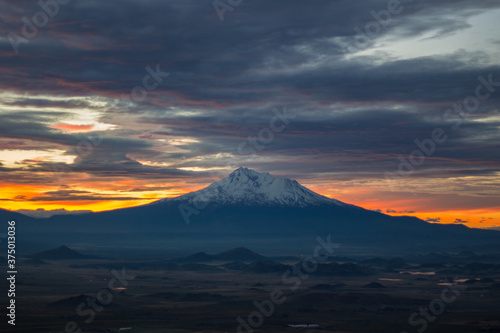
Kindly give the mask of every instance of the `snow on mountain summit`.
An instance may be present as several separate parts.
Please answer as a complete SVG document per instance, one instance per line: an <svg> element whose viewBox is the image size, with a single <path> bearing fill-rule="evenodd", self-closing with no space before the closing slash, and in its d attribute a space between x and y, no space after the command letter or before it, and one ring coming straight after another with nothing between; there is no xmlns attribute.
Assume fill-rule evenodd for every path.
<svg viewBox="0 0 500 333"><path fill-rule="evenodd" d="M227 177L210 185L204 189L175 198L162 200L186 201L191 202L195 201L199 204L203 202L218 204L270 205L299 206L330 204L345 205L344 203L318 194L310 190L291 179L274 177L268 173L260 173L244 167L240 167L234 171Z"/></svg>

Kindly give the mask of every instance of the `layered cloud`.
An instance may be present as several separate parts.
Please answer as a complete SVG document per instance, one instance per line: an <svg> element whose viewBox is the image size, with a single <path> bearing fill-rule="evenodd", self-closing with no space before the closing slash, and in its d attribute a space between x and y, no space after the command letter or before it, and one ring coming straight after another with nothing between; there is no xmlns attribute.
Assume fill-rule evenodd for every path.
<svg viewBox="0 0 500 333"><path fill-rule="evenodd" d="M485 212L498 211L500 164L499 140L500 69L496 20L500 7L497 1L404 1L390 13L387 1L263 1L244 1L221 19L211 1L91 1L69 1L33 33L38 13L43 10L38 1L3 1L0 10L4 24L0 31L0 86L2 90L0 102L0 181L6 189L2 198L7 208L21 209L20 201L34 209L37 204L84 203L85 209L107 209L148 202L161 197L178 195L201 187L241 165L297 179L321 193L370 208L398 214L435 213L439 210L459 211L459 202L467 201L467 215L478 209L476 223ZM385 173L399 170L401 157L408 160L418 141L432 138L433 129L442 128L448 138L409 176L394 184L388 184ZM475 111L461 114L453 106L476 94L480 83L483 98ZM459 215L446 221L459 223L470 219ZM61 192L60 185L68 185L77 192ZM281 117L285 106L290 117Z"/></svg>

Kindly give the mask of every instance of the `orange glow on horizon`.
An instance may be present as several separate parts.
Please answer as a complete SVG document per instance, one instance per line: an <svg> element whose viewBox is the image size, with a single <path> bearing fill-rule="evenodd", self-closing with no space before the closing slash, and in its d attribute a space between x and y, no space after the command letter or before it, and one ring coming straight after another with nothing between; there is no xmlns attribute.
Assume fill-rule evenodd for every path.
<svg viewBox="0 0 500 333"><path fill-rule="evenodd" d="M475 209L445 209L437 207L419 206L418 201L416 200L403 199L392 201L377 199L365 200L357 200L354 195L340 195L333 197L317 192L320 194L351 204L367 209L381 212L381 213L393 216L413 216L432 223L452 224L459 220L460 223L472 228L483 228L500 227L500 210L495 208Z"/></svg>
<svg viewBox="0 0 500 333"><path fill-rule="evenodd" d="M0 194L1 208L9 210L18 210L22 209L35 210L41 208L46 210L65 209L69 211L74 210L91 210L96 212L131 207L147 204L161 199L175 197L201 189L209 185L202 183L188 183L182 180L168 183L164 183L160 180L156 183L146 180L132 180L124 178L112 182L105 180L91 181L74 174L64 188L55 184L41 185L34 186L23 184L0 183L2 190ZM442 203L438 202L432 204L420 198L402 197L398 193L388 194L381 193L369 188L343 188L329 184L303 184L308 188L322 195L362 207L366 209L379 210L385 214L399 216L414 216L424 220L433 219L440 223L451 223L465 221L465 226L479 228L500 227L500 210L495 207L489 208L475 209L464 207L460 209L445 207L440 207ZM43 200L47 192L63 192L75 193L71 200ZM98 197L93 200L84 199L88 195ZM80 201L77 196L83 196Z"/></svg>

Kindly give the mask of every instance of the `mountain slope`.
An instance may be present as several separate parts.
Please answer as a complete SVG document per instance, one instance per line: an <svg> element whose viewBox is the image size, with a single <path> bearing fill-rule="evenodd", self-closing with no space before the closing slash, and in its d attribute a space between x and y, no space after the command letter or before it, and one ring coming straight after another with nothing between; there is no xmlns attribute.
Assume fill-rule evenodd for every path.
<svg viewBox="0 0 500 333"><path fill-rule="evenodd" d="M69 216L56 216L20 224L19 231L25 240L34 241L50 237L50 241L59 243L78 242L107 246L168 248L183 249L189 254L201 250L214 253L229 248L248 247L261 251L295 254L310 250L318 237L326 238L330 234L333 242L342 244L342 249L362 248L366 251L377 251L413 253L446 250L500 251L500 232L491 230L471 229L461 225L449 225L431 224L414 217L394 217L347 204L316 194L292 180L273 177L266 173L260 173L241 167L224 179L201 190L175 198L164 199L148 205L97 213Z"/></svg>
<svg viewBox="0 0 500 333"><path fill-rule="evenodd" d="M310 205L333 204L341 206L347 206L347 204L320 195L299 184L297 181L284 178L273 177L268 173L259 173L253 170L241 167L222 180L214 183L204 189L194 192L172 199L165 199L158 201L152 204L163 204L173 202L182 202L200 205L213 204L217 205L240 204L270 206L276 205L285 206L293 206L304 207Z"/></svg>
<svg viewBox="0 0 500 333"><path fill-rule="evenodd" d="M5 221L31 221L35 220L33 218L20 213L3 209L0 209L0 220ZM1 233L6 231L0 231L0 233Z"/></svg>
<svg viewBox="0 0 500 333"><path fill-rule="evenodd" d="M243 247L232 249L215 255L214 257L218 260L233 261L242 261L240 262L248 261L252 261L261 260L265 259L265 257L252 251L248 249Z"/></svg>
<svg viewBox="0 0 500 333"><path fill-rule="evenodd" d="M37 253L30 257L34 259L55 260L64 260L85 259L96 259L96 257L92 256L83 255L76 251L71 249L64 245L57 248Z"/></svg>
<svg viewBox="0 0 500 333"><path fill-rule="evenodd" d="M220 253L212 255L208 254L204 252L199 252L189 256L173 260L173 262L180 263L195 263L215 261L227 261L240 262L262 260L267 258L248 249L243 247L239 247Z"/></svg>

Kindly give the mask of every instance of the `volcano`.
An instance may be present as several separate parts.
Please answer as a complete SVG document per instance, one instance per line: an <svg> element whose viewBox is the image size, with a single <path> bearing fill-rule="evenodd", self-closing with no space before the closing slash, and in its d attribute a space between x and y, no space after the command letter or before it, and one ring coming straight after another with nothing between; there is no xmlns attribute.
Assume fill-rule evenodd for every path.
<svg viewBox="0 0 500 333"><path fill-rule="evenodd" d="M188 204L201 204L222 206L223 205L237 205L266 206L293 206L297 207L316 206L324 204L333 204L341 206L346 206L346 204L336 200L325 197L314 192L301 185L296 181L291 179L274 177L267 173L260 173L247 168L242 167L237 169L227 177L220 181L214 183L204 189L184 195L174 199L164 199L152 204L158 204L169 203L173 201Z"/></svg>
<svg viewBox="0 0 500 333"><path fill-rule="evenodd" d="M484 251L500 250L500 231L475 229L460 225L432 224L414 217L396 217L372 211L320 195L290 179L274 177L268 173L262 173L246 168L238 168L227 177L201 190L173 198L167 198L145 205L131 208L69 216L62 215L44 219L28 219L17 224L25 240L39 241L49 234L52 242L83 242L87 244L130 247L181 248L188 253L199 251L218 251L232 247L236 248L247 247L261 251L296 254L311 248L317 238L330 236L333 242L342 244L340 248L373 253L413 253L443 250L452 251Z"/></svg>

